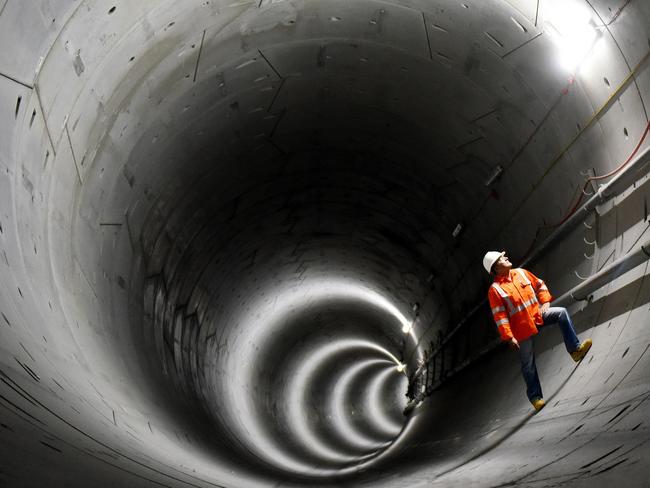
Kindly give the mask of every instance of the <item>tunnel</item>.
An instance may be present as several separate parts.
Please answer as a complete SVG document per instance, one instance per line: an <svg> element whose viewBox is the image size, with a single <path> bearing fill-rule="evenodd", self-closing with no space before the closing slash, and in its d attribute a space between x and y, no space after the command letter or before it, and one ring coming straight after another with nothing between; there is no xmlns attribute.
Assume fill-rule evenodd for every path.
<svg viewBox="0 0 650 488"><path fill-rule="evenodd" d="M0 0L0 487L463 487L648 486L650 447L650 236L649 203L650 3L641 0ZM501 343L486 298L492 279L480 263L489 250L506 250L513 262L545 280L557 304L568 308L580 339L593 338L593 348L579 364L567 356L558 327L543 327L533 341L547 406L536 414L526 396L517 355Z"/></svg>

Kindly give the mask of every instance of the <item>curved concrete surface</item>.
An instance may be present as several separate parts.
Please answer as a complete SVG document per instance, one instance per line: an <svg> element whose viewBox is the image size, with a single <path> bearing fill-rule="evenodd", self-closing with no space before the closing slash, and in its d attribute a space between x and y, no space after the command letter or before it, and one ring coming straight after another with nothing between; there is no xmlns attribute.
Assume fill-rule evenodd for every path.
<svg viewBox="0 0 650 488"><path fill-rule="evenodd" d="M558 330L542 331L537 341L538 363L549 406L533 417L513 353L500 347L450 379L406 418L403 413L408 372L485 294L489 281L480 264L484 250L505 248L518 261L564 217L586 177L615 171L638 147L645 149L650 97L650 6L642 0L321 0L138 0L73 0L39 1L0 0L0 439L0 486L254 487L259 486L642 486L648 476L650 368L648 317L650 295L647 262L610 281L587 300L570 306L580 335L594 337L592 353L577 367L564 352ZM647 241L650 183L642 172L633 186L595 211L532 267L558 296ZM487 309L468 328L467 347L495 339ZM560 64L560 58L587 38L575 70Z"/></svg>

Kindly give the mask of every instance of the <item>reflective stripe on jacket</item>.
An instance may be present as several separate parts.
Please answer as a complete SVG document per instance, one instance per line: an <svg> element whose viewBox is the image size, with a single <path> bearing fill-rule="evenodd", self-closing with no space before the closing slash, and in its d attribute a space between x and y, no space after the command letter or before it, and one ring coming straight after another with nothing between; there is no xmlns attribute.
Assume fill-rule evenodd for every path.
<svg viewBox="0 0 650 488"><path fill-rule="evenodd" d="M543 281L528 271L521 268L511 269L507 277L496 277L488 292L488 297L493 316L503 341L508 341L513 337L519 341L525 340L538 332L537 326L542 324L543 320L538 306L551 301L552 297Z"/></svg>

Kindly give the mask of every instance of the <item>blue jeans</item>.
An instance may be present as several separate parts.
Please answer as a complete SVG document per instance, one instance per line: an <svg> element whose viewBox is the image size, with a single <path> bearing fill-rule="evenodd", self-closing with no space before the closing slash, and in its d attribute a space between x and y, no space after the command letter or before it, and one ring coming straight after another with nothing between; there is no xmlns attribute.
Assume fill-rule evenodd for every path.
<svg viewBox="0 0 650 488"><path fill-rule="evenodd" d="M533 346L533 337L519 343L519 353L521 364L521 371L527 387L527 394L528 398L531 402L535 399L543 397L542 391L535 362ZM565 344L566 350L570 353L576 350L580 344L570 317L566 309L562 307L552 307L542 316L544 326L557 323L561 329Z"/></svg>

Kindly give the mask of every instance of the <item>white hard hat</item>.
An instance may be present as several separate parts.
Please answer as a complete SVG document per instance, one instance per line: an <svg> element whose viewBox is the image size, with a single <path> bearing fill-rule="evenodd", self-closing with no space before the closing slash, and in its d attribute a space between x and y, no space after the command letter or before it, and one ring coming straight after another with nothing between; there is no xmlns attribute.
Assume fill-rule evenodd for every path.
<svg viewBox="0 0 650 488"><path fill-rule="evenodd" d="M490 273L495 262L503 256L506 252L490 251L485 254L483 261L483 265L487 272Z"/></svg>

